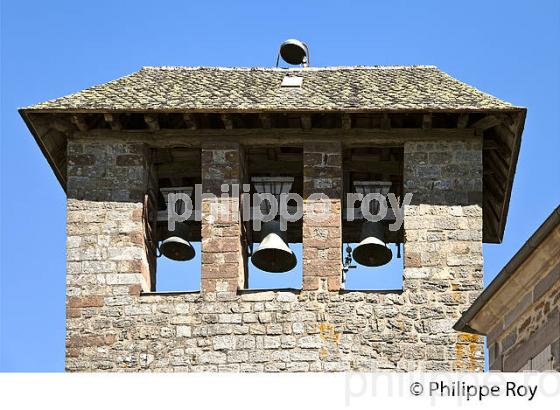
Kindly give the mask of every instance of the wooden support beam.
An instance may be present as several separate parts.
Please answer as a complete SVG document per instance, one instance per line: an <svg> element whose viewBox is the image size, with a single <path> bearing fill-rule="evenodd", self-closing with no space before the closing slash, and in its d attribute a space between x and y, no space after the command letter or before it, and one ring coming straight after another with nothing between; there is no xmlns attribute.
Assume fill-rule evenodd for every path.
<svg viewBox="0 0 560 410"><path fill-rule="evenodd" d="M490 187L490 188L494 193L497 198L503 198L503 197L505 193L505 188L503 184L501 184L495 174L496 173L493 173L488 175L488 177L485 182L485 187Z"/></svg>
<svg viewBox="0 0 560 410"><path fill-rule="evenodd" d="M277 160L277 152L275 148L271 147L266 150L267 154L267 158L270 160Z"/></svg>
<svg viewBox="0 0 560 410"><path fill-rule="evenodd" d="M507 145L507 144L501 141L496 141L495 139L485 138L483 144L483 150L488 151L492 150L497 152L504 160L508 164L512 154L511 149Z"/></svg>
<svg viewBox="0 0 560 410"><path fill-rule="evenodd" d="M502 125L497 125L495 129L496 134L503 143L509 150L511 152L513 148L515 140L515 134L512 132L506 127Z"/></svg>
<svg viewBox="0 0 560 410"><path fill-rule="evenodd" d="M266 160L261 159L257 160L250 159L247 163L248 164L248 168L252 174L277 174L281 173L283 175L301 175L303 172L303 167L302 163L294 162L284 162L266 159Z"/></svg>
<svg viewBox="0 0 560 410"><path fill-rule="evenodd" d="M310 130L311 128L311 116L308 114L303 114L305 115L301 115L301 127L305 130Z"/></svg>
<svg viewBox="0 0 560 410"><path fill-rule="evenodd" d="M158 178L196 178L200 178L201 174L200 161L196 162L186 162L182 161L180 162L175 162L165 163L158 165Z"/></svg>
<svg viewBox="0 0 560 410"><path fill-rule="evenodd" d="M491 139L484 139L483 144L483 149L486 150L497 150L499 149L499 145L498 144L495 140Z"/></svg>
<svg viewBox="0 0 560 410"><path fill-rule="evenodd" d="M507 165L501 156L496 152L498 151L490 150L486 152L488 152L488 160L492 165L492 169L497 170L501 178L505 181L508 179L508 169Z"/></svg>
<svg viewBox="0 0 560 410"><path fill-rule="evenodd" d="M506 127L513 133L515 133L517 125L515 117L509 114L503 114L500 116L502 124Z"/></svg>
<svg viewBox="0 0 560 410"><path fill-rule="evenodd" d="M343 167L345 172L353 172L388 175L398 175L402 173L402 163L395 161L373 161L345 161ZM249 168L252 173L281 173L294 174L298 175L302 173L302 163L297 161L279 161L269 157L268 159L258 158L250 158L248 162Z"/></svg>
<svg viewBox="0 0 560 410"><path fill-rule="evenodd" d="M89 128L85 120L85 117L80 115L73 115L72 114L71 121L81 132L85 132L89 130Z"/></svg>
<svg viewBox="0 0 560 410"><path fill-rule="evenodd" d="M469 114L463 113L461 115L460 113L458 117L457 128L466 128L468 124L469 118Z"/></svg>
<svg viewBox="0 0 560 410"><path fill-rule="evenodd" d="M483 209L485 210L483 213L483 242L496 243L496 238L500 237L499 236L498 231L498 221L495 216L495 208L494 210L486 199L483 204Z"/></svg>
<svg viewBox="0 0 560 410"><path fill-rule="evenodd" d="M432 127L432 114L430 113L426 113L428 114L424 114L422 118L422 128L425 129L431 129Z"/></svg>
<svg viewBox="0 0 560 410"><path fill-rule="evenodd" d="M331 128L333 127L334 119L331 115L328 115L322 114L320 120L321 127L326 128Z"/></svg>
<svg viewBox="0 0 560 410"><path fill-rule="evenodd" d="M348 114L343 114L341 120L342 128L345 129L351 129L352 127L352 123L351 116Z"/></svg>
<svg viewBox="0 0 560 410"><path fill-rule="evenodd" d="M109 124L112 130L120 130L122 129L122 125L118 114L110 113L105 113L104 116L105 121Z"/></svg>
<svg viewBox="0 0 560 410"><path fill-rule="evenodd" d="M272 127L272 120L270 114L266 114L262 113L260 114L259 115L259 120L262 128L268 129Z"/></svg>
<svg viewBox="0 0 560 410"><path fill-rule="evenodd" d="M478 129L483 131L496 126L500 124L501 123L500 119L493 115L488 115L477 121L469 127L472 128Z"/></svg>
<svg viewBox="0 0 560 410"><path fill-rule="evenodd" d="M486 190L484 193L485 197L486 197L486 201L485 201L488 205L486 208L491 210L494 217L493 220L499 220L499 213L500 204L503 202L498 200L490 190Z"/></svg>
<svg viewBox="0 0 560 410"><path fill-rule="evenodd" d="M233 122L231 116L227 114L222 114L221 117L221 119L224 125L224 128L229 130L232 129L233 129Z"/></svg>
<svg viewBox="0 0 560 410"><path fill-rule="evenodd" d="M164 149L161 149L155 150L155 154L153 158L153 163L156 164L168 163L173 162L173 159L172 150L168 148Z"/></svg>
<svg viewBox="0 0 560 410"><path fill-rule="evenodd" d="M390 175L397 175L402 173L402 163L397 161L373 161L371 160L367 161L353 160L345 161L343 167L345 171L365 173L372 173Z"/></svg>
<svg viewBox="0 0 560 410"><path fill-rule="evenodd" d="M159 121L156 115L149 114L145 114L144 116L144 120L145 122L148 126L151 131L158 131L160 128Z"/></svg>
<svg viewBox="0 0 560 410"><path fill-rule="evenodd" d="M187 129L192 130L198 129L197 128L197 124L196 122L193 114L184 114L183 117L183 119L185 123Z"/></svg>
<svg viewBox="0 0 560 410"><path fill-rule="evenodd" d="M391 128L391 120L390 116L386 113L384 113L382 118L381 121L381 129L387 130Z"/></svg>
<svg viewBox="0 0 560 410"><path fill-rule="evenodd" d="M73 127L72 128L72 123L64 119L60 118L55 119L49 123L45 130L46 131L51 128L61 132L66 133L72 131Z"/></svg>
<svg viewBox="0 0 560 410"><path fill-rule="evenodd" d="M307 131L297 128L274 128L269 130L257 129L234 129L230 130L216 129L181 130L171 129L163 129L156 133L140 130L115 131L106 129L96 129L85 132L76 131L70 137L74 139L108 139L118 141L142 142L156 148L183 147L198 147L204 142L211 138L217 141L234 142L252 146L300 146L304 141L317 140L340 140L344 146L355 147L376 145L381 146L401 146L407 141L431 141L439 139L468 139L476 136L475 130L469 128L463 129L449 128L435 128L428 130L416 128L403 128L386 130L353 128L349 130L333 129L319 129L315 128Z"/></svg>

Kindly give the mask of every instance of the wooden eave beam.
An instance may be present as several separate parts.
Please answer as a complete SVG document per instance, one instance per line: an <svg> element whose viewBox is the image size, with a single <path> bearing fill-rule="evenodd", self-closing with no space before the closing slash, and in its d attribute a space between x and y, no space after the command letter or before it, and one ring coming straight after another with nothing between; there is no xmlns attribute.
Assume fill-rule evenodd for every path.
<svg viewBox="0 0 560 410"><path fill-rule="evenodd" d="M151 131L158 131L160 130L160 126L159 121L157 115L145 114L144 116L144 120L145 122L148 126Z"/></svg>
<svg viewBox="0 0 560 410"><path fill-rule="evenodd" d="M301 116L301 127L305 130L310 130L312 126L311 116L309 114L305 114Z"/></svg>
<svg viewBox="0 0 560 410"><path fill-rule="evenodd" d="M391 128L391 117L386 113L384 113L381 120L381 129L387 130Z"/></svg>
<svg viewBox="0 0 560 410"><path fill-rule="evenodd" d="M88 131L89 127L86 122L84 117L80 115L72 115L71 118L71 122L77 127L79 131L84 132Z"/></svg>
<svg viewBox="0 0 560 410"><path fill-rule="evenodd" d="M110 113L105 113L104 116L105 121L109 124L112 130L120 130L122 129L122 125L118 114Z"/></svg>
<svg viewBox="0 0 560 410"><path fill-rule="evenodd" d="M272 122L271 115L269 114L262 113L260 114L259 115L259 120L262 128L268 129L272 127Z"/></svg>
<svg viewBox="0 0 560 410"><path fill-rule="evenodd" d="M221 117L222 123L223 121L224 128L229 130L233 129L233 123L231 115L226 114L222 114Z"/></svg>
<svg viewBox="0 0 560 410"><path fill-rule="evenodd" d="M465 113L461 113L463 114L459 114L457 124L457 128L466 128L468 124L469 118L469 114Z"/></svg>
<svg viewBox="0 0 560 410"><path fill-rule="evenodd" d="M343 114L341 118L341 124L343 129L351 129L352 127L352 120L350 115L348 114Z"/></svg>
<svg viewBox="0 0 560 410"><path fill-rule="evenodd" d="M105 129L96 129L85 132L75 131L70 138L87 140L96 139L121 140L143 142L155 147L197 147L210 138L220 141L239 142L248 145L262 146L279 145L287 146L292 145L300 145L307 140L341 140L344 146L370 146L374 144L392 146L400 146L407 141L425 141L441 139L466 139L477 136L474 129L453 129L435 128L427 130L417 128L381 129L369 129L353 128L348 130L336 129L319 129L303 130L299 128L274 128L266 131L262 129L234 129L230 130L214 129L181 130L173 129L162 129L156 133L143 130L116 131Z"/></svg>
<svg viewBox="0 0 560 410"><path fill-rule="evenodd" d="M431 129L432 127L432 115L431 113L427 113L422 116L422 128L425 129Z"/></svg>
<svg viewBox="0 0 560 410"><path fill-rule="evenodd" d="M495 116L493 115L487 115L474 123L469 127L472 128L478 129L483 131L496 126L500 124L501 120Z"/></svg>
<svg viewBox="0 0 560 410"><path fill-rule="evenodd" d="M197 129L197 124L196 122L193 114L184 114L183 117L183 119L185 123L186 128L190 130L194 130Z"/></svg>

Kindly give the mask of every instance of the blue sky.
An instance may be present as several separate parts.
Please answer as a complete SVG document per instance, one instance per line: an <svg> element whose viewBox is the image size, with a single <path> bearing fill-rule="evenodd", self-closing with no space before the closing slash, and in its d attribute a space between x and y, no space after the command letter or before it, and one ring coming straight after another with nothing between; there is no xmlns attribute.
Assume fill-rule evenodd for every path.
<svg viewBox="0 0 560 410"><path fill-rule="evenodd" d="M560 37L560 2L484 1L455 2L445 1L382 1L346 2L308 1L258 2L112 1L98 0L94 2L2 0L1 8L1 219L0 370L25 371L63 371L64 362L65 268L65 195L18 114L16 108L64 95L133 72L146 65L273 66L279 42L292 37L306 41L311 47L311 61L314 66L345 65L435 65L459 79L514 104L529 107L504 241L501 245L484 245L486 285L560 201L560 120L560 58L557 45ZM177 285L177 276L162 279L162 286Z"/></svg>

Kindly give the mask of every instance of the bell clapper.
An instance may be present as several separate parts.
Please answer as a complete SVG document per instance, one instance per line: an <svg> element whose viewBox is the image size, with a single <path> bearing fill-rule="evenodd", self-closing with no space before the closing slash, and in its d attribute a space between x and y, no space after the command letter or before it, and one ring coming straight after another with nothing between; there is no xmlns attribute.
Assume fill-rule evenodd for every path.
<svg viewBox="0 0 560 410"><path fill-rule="evenodd" d="M346 249L346 255L343 262L342 273L342 287L343 289L346 281L346 275L349 269L355 269L357 265L352 265L352 249L349 244L347 244Z"/></svg>

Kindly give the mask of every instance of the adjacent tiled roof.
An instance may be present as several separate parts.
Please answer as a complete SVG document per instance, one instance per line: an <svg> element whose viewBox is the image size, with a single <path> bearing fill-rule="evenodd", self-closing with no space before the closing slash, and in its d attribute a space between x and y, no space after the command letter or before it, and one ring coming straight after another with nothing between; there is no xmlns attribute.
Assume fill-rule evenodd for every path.
<svg viewBox="0 0 560 410"><path fill-rule="evenodd" d="M24 108L34 110L159 110L243 111L332 110L336 111L369 110L492 110L512 109L512 105L474 88L455 79L433 66L397 67L338 67L295 69L263 68L162 67L144 67L140 71L104 84L92 87L71 95ZM280 84L285 75L303 76L302 88L281 88Z"/></svg>

